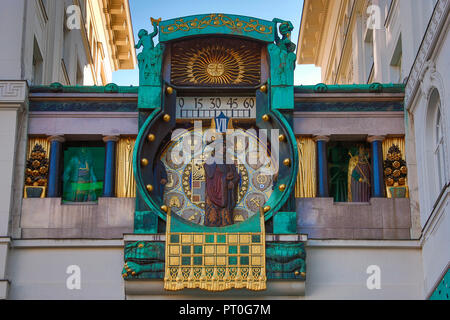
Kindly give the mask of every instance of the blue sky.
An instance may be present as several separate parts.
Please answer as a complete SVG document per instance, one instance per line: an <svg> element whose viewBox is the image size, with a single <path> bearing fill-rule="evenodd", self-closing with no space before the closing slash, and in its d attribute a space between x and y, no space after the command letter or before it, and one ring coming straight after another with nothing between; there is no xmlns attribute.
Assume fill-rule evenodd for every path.
<svg viewBox="0 0 450 320"><path fill-rule="evenodd" d="M164 20L191 15L207 13L222 13L235 14L255 17L267 20L271 20L275 17L291 21L295 28L292 34L292 42L297 43L299 29L303 4L303 0L284 0L282 1L266 0L173 0L169 1L159 0L129 0L132 18L132 22L136 42L138 31L141 29L153 30L150 21L150 17L161 18ZM295 84L315 84L320 82L320 69L310 65L297 65L295 72ZM113 73L113 82L119 85L138 85L138 71L136 66L136 70L121 70Z"/></svg>

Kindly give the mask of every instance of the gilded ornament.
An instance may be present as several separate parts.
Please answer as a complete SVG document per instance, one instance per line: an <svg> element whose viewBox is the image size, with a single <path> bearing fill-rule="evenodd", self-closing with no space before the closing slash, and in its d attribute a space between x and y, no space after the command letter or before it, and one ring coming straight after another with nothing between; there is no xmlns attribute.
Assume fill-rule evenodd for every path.
<svg viewBox="0 0 450 320"><path fill-rule="evenodd" d="M284 134L280 134L282 135L279 135L279 141L282 142L286 140L286 138Z"/></svg>
<svg viewBox="0 0 450 320"><path fill-rule="evenodd" d="M268 86L264 85L260 87L260 91L264 93L268 92L267 91L267 87Z"/></svg>
<svg viewBox="0 0 450 320"><path fill-rule="evenodd" d="M166 205L162 205L160 208L161 210L167 213L168 211L168 207Z"/></svg>
<svg viewBox="0 0 450 320"><path fill-rule="evenodd" d="M288 158L287 158L283 160L283 164L286 166L290 166L291 164L291 160Z"/></svg>
<svg viewBox="0 0 450 320"><path fill-rule="evenodd" d="M266 122L270 120L270 116L268 114L264 114L262 117L262 120Z"/></svg>
<svg viewBox="0 0 450 320"><path fill-rule="evenodd" d="M153 134L149 134L147 137L148 141L153 142L155 139L155 135Z"/></svg>
<svg viewBox="0 0 450 320"><path fill-rule="evenodd" d="M407 174L407 167L406 166L402 166L400 169L401 173L403 174Z"/></svg>
<svg viewBox="0 0 450 320"><path fill-rule="evenodd" d="M281 184L279 187L279 190L283 192L286 188L286 185L285 184Z"/></svg>
<svg viewBox="0 0 450 320"><path fill-rule="evenodd" d="M172 83L179 85L257 85L260 81L260 49L259 45L243 40L227 40L211 39L205 40L201 39L184 41L173 45L172 52L172 60L171 75Z"/></svg>
<svg viewBox="0 0 450 320"><path fill-rule="evenodd" d="M176 19L174 23L166 26L162 26L161 33L168 34L178 31L185 32L189 32L194 29L201 30L207 27L226 27L235 32L255 32L268 35L272 34L273 30L271 26L264 26L256 19L251 19L249 22L241 20L238 18L232 18L223 14L212 14L202 17L201 19L197 18L185 21L184 19Z"/></svg>
<svg viewBox="0 0 450 320"><path fill-rule="evenodd" d="M151 184L148 184L146 187L146 189L150 192L152 192L154 188L153 187Z"/></svg>
<svg viewBox="0 0 450 320"><path fill-rule="evenodd" d="M395 178L399 177L401 174L400 170L394 170L393 175Z"/></svg>
<svg viewBox="0 0 450 320"><path fill-rule="evenodd" d="M169 86L169 87L166 88L166 93L170 95L173 93L173 88Z"/></svg>
<svg viewBox="0 0 450 320"><path fill-rule="evenodd" d="M144 159L141 159L141 165L143 166L147 166L149 162L148 161L146 158L142 158Z"/></svg>
<svg viewBox="0 0 450 320"><path fill-rule="evenodd" d="M266 213L271 210L271 207L269 206L265 206L263 209L264 213Z"/></svg>
<svg viewBox="0 0 450 320"><path fill-rule="evenodd" d="M165 114L163 117L163 119L165 122L169 122L171 118L169 114Z"/></svg>
<svg viewBox="0 0 450 320"><path fill-rule="evenodd" d="M399 161L394 161L393 166L394 168L398 169L400 166L401 165Z"/></svg>

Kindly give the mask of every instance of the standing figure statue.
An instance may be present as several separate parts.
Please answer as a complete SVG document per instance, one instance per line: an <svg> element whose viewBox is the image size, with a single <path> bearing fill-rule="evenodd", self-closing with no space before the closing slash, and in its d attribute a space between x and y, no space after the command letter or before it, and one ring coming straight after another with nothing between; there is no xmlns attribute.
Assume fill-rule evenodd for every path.
<svg viewBox="0 0 450 320"><path fill-rule="evenodd" d="M158 33L158 26L161 19L156 20L152 18L151 19L154 30L150 35L146 30L142 29L138 32L139 41L135 46L136 49L143 47L142 52L137 55L140 75L140 85L160 85L160 81L162 52L162 48L160 44L154 45L153 39Z"/></svg>
<svg viewBox="0 0 450 320"><path fill-rule="evenodd" d="M277 24L280 23L279 30L280 33L282 37L280 38L275 29L275 41L278 46L282 49L288 52L294 52L296 47L294 43L291 40L291 32L294 28L291 22L289 21L285 21L278 18L273 18L275 19L271 20Z"/></svg>
<svg viewBox="0 0 450 320"><path fill-rule="evenodd" d="M222 227L234 224L233 212L238 200L238 191L240 178L235 164L215 163L208 164L208 161L204 163L205 177L206 186L205 187L205 200L206 204L205 209L205 216L204 225L212 227ZM225 157L226 152L226 148L223 146L221 154L217 155L219 157Z"/></svg>
<svg viewBox="0 0 450 320"><path fill-rule="evenodd" d="M371 193L371 182L370 184L371 172L370 163L368 158L368 154L363 146L360 145L357 152L354 147L352 151L353 152L349 152L350 158L349 162L348 179L348 202L369 202Z"/></svg>
<svg viewBox="0 0 450 320"><path fill-rule="evenodd" d="M269 44L268 48L271 60L271 85L292 86L294 81L293 72L294 74L296 56L294 52L296 47L290 38L291 31L293 30L293 26L291 22L276 18L272 20L276 25L280 24L278 30L282 38L279 37L276 27L274 31L275 43ZM285 91L283 94L287 94Z"/></svg>
<svg viewBox="0 0 450 320"><path fill-rule="evenodd" d="M63 189L65 201L80 202L97 201L97 190L102 188L102 183L97 183L97 179L94 172L94 163L92 155L87 149L86 147L82 147L79 153L72 156L67 164L63 174L63 179L64 185Z"/></svg>

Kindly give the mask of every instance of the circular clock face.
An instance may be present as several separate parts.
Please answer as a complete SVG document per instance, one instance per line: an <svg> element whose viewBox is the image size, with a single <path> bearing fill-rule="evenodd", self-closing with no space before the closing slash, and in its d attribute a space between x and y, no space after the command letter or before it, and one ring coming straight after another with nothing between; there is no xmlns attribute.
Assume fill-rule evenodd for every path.
<svg viewBox="0 0 450 320"><path fill-rule="evenodd" d="M192 223L207 226L224 226L242 222L256 214L272 194L274 182L271 170L274 166L274 162L267 151L267 147L251 134L238 128L233 134L234 145L222 145L222 141L216 140L208 144L204 139L204 135L191 131L187 131L166 145L161 154L160 160L164 164L167 174L167 182L164 187L163 203L170 208L172 212L182 218ZM216 161L219 157L223 159L223 164ZM259 152L249 152L249 148L253 148Z"/></svg>

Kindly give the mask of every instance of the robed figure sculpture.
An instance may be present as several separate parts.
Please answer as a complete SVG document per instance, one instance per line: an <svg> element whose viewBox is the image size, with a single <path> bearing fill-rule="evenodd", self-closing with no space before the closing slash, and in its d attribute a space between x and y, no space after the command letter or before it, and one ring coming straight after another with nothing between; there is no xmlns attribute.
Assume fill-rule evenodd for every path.
<svg viewBox="0 0 450 320"><path fill-rule="evenodd" d="M354 149L352 154L351 150L349 153L350 157L349 163L348 178L348 202L369 202L371 193L371 184L370 180L371 176L371 171L370 162L368 158L368 154L363 146L359 146L357 154Z"/></svg>
<svg viewBox="0 0 450 320"><path fill-rule="evenodd" d="M204 163L205 177L205 216L204 225L212 227L222 227L234 224L233 211L236 206L238 198L238 190L240 178L235 164L215 163L217 162L209 163L208 161Z"/></svg>

